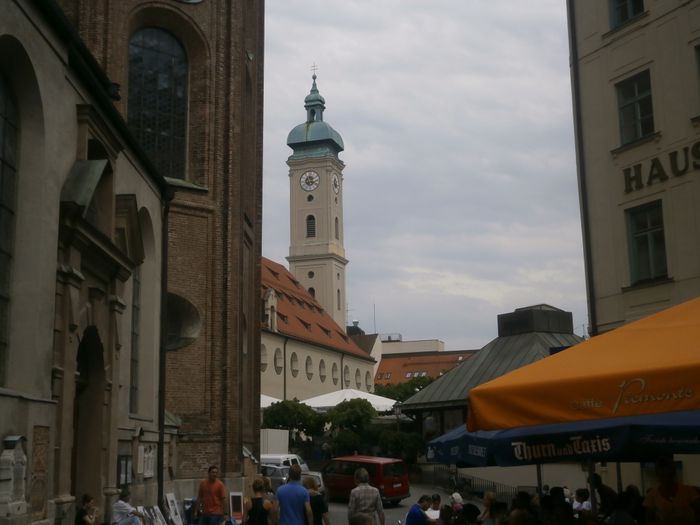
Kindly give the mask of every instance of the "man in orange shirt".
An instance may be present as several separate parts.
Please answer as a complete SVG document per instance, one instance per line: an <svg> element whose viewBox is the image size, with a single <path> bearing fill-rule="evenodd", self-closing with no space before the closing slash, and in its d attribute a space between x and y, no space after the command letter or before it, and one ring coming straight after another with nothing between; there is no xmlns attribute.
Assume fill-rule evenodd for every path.
<svg viewBox="0 0 700 525"><path fill-rule="evenodd" d="M199 525L219 525L224 521L226 502L226 490L224 484L218 478L219 471L217 466L211 465L208 470L208 477L200 482L198 494L198 505L200 513Z"/></svg>

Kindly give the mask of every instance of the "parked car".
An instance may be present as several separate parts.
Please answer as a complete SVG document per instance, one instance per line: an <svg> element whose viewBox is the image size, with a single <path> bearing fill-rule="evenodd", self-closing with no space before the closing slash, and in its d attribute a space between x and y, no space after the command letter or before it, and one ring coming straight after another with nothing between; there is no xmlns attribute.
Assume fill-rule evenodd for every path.
<svg viewBox="0 0 700 525"><path fill-rule="evenodd" d="M363 467L368 471L370 478L370 484L378 489L384 503L397 504L403 499L410 497L410 487L407 466L401 459L354 455L334 458L327 463L322 470L324 480L329 499L349 499L350 492L355 487L354 476L356 469Z"/></svg>
<svg viewBox="0 0 700 525"><path fill-rule="evenodd" d="M286 466L272 465L267 465L263 464L261 467L261 475L270 478L273 490L276 491L281 485L286 483L288 476L290 467Z"/></svg>
<svg viewBox="0 0 700 525"><path fill-rule="evenodd" d="M303 472L308 472L309 470L308 466L304 460L299 456L295 454L261 454L261 463L266 465L291 466L295 464L299 464Z"/></svg>

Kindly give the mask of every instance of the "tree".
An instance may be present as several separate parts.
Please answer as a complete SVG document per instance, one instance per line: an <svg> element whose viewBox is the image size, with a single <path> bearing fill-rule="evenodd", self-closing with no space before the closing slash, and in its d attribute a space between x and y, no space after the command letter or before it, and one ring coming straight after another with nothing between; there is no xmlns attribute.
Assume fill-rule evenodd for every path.
<svg viewBox="0 0 700 525"><path fill-rule="evenodd" d="M403 459L408 464L415 464L418 456L425 449L425 443L422 437L419 433L409 433L390 430L384 430L379 437L378 443L380 448L381 453L391 457L395 457Z"/></svg>
<svg viewBox="0 0 700 525"><path fill-rule="evenodd" d="M296 400L285 400L273 404L269 407L263 410L263 428L272 428L302 431L308 435L314 435L320 433L324 421L309 406Z"/></svg>
<svg viewBox="0 0 700 525"><path fill-rule="evenodd" d="M368 401L363 399L354 399L344 401L329 410L326 414L326 418L332 425L334 429L347 429L361 435L369 425L372 419L377 415L376 411Z"/></svg>
<svg viewBox="0 0 700 525"><path fill-rule="evenodd" d="M406 400L422 389L434 381L434 378L425 376L423 377L414 377L403 383L383 385L375 385L375 394L402 402Z"/></svg>

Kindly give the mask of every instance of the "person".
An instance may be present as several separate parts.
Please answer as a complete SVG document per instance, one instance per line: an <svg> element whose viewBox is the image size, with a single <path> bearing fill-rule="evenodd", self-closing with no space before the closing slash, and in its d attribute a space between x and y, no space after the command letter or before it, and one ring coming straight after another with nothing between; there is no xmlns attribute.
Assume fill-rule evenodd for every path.
<svg viewBox="0 0 700 525"><path fill-rule="evenodd" d="M350 517L348 524L351 525L372 525L373 521L372 517L366 514L361 513L357 513Z"/></svg>
<svg viewBox="0 0 700 525"><path fill-rule="evenodd" d="M576 517L580 517L579 516L586 512L591 512L590 493L588 489L584 488L579 488L575 490L574 497L574 501L572 504L572 508Z"/></svg>
<svg viewBox="0 0 700 525"><path fill-rule="evenodd" d="M273 511L273 504L270 500L266 498L265 491L265 484L263 478L256 478L252 484L253 497L245 499L244 504L247 525L268 525L270 513Z"/></svg>
<svg viewBox="0 0 700 525"><path fill-rule="evenodd" d="M607 517L613 510L615 506L617 498L617 492L608 486L603 484L601 476L596 473L592 473L589 477L589 482L591 486L596 492L598 495L599 503L598 510L598 514Z"/></svg>
<svg viewBox="0 0 700 525"><path fill-rule="evenodd" d="M696 524L700 516L699 510L700 502L700 496L695 488L678 482L676 478L676 465L671 457L662 457L657 460L655 470L659 485L648 492L643 504L644 505L647 525L687 525Z"/></svg>
<svg viewBox="0 0 700 525"><path fill-rule="evenodd" d="M356 487L351 490L348 508L348 518L351 519L354 514L366 514L371 516L374 525L384 525L385 521L385 517L380 493L378 489L369 485L369 472L364 468L359 468L355 471L354 478Z"/></svg>
<svg viewBox="0 0 700 525"><path fill-rule="evenodd" d="M308 476L303 479L303 485L309 493L310 499L310 503L314 520L312 525L330 525L328 510L328 505L324 496L319 492L319 488L316 481L313 477Z"/></svg>
<svg viewBox="0 0 700 525"><path fill-rule="evenodd" d="M289 468L288 480L286 484L280 486L277 491L277 496L279 511L279 525L309 525L314 523L312 510L310 504L310 497L308 492L301 484L301 465L295 464Z"/></svg>
<svg viewBox="0 0 700 525"><path fill-rule="evenodd" d="M422 495L415 504L411 506L406 516L405 525L436 525L436 520L429 518L426 512L431 505L431 497L427 495Z"/></svg>
<svg viewBox="0 0 700 525"><path fill-rule="evenodd" d="M453 519L453 510L451 506L446 504L441 507L439 512L439 516L437 520L438 525L452 525Z"/></svg>
<svg viewBox="0 0 700 525"><path fill-rule="evenodd" d="M464 502L463 498L459 492L455 492L450 496L450 500L452 507L454 513L459 513L463 508Z"/></svg>
<svg viewBox="0 0 700 525"><path fill-rule="evenodd" d="M112 505L112 525L141 525L141 521L144 517L143 513L138 512L134 507L129 504L130 493L125 489L120 492L118 500Z"/></svg>
<svg viewBox="0 0 700 525"><path fill-rule="evenodd" d="M490 518L484 522L484 525L500 525L505 518L508 512L508 507L506 503L501 501L494 501L490 508Z"/></svg>
<svg viewBox="0 0 700 525"><path fill-rule="evenodd" d="M440 516L441 500L441 496L436 493L431 496L431 505L426 512L429 517L433 519L438 520Z"/></svg>
<svg viewBox="0 0 700 525"><path fill-rule="evenodd" d="M268 513L268 525L274 525L277 523L278 513L278 502L276 496L272 487L272 483L269 477L266 476L262 478L264 483L264 491L265 497L272 505L272 509Z"/></svg>
<svg viewBox="0 0 700 525"><path fill-rule="evenodd" d="M496 493L491 491L485 491L482 500L484 508L481 514L478 519L479 523L486 523L491 517L491 513L490 509L492 504L496 501ZM547 488L548 491L548 485Z"/></svg>
<svg viewBox="0 0 700 525"><path fill-rule="evenodd" d="M218 479L219 471L217 466L211 465L208 469L207 478L200 482L198 492L199 520L199 525L218 525L224 521L226 502L226 490L224 484Z"/></svg>
<svg viewBox="0 0 700 525"><path fill-rule="evenodd" d="M88 494L84 494L81 499L80 507L76 513L75 519L74 521L75 525L96 525L96 508L94 504L94 498Z"/></svg>

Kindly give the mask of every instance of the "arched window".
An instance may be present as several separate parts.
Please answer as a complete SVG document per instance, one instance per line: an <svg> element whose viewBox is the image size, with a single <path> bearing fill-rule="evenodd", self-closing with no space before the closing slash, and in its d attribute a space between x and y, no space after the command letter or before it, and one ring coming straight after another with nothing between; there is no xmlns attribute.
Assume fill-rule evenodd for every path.
<svg viewBox="0 0 700 525"><path fill-rule="evenodd" d="M308 290L309 294L314 298L315 298L315 288L311 287Z"/></svg>
<svg viewBox="0 0 700 525"><path fill-rule="evenodd" d="M338 240L339 240L339 221L338 217L335 217L334 226L335 239Z"/></svg>
<svg viewBox="0 0 700 525"><path fill-rule="evenodd" d="M141 266L136 266L132 274L132 309L131 332L130 376L129 407L130 413L137 414L139 410L139 352L141 317Z"/></svg>
<svg viewBox="0 0 700 525"><path fill-rule="evenodd" d="M296 352L291 353L290 366L290 370L293 377L297 377L297 376L299 372L299 360Z"/></svg>
<svg viewBox="0 0 700 525"><path fill-rule="evenodd" d="M312 238L316 236L316 218L312 215L308 215L306 218L306 238Z"/></svg>
<svg viewBox="0 0 700 525"><path fill-rule="evenodd" d="M129 47L128 105L128 125L161 174L168 177L184 179L186 162L187 98L188 63L184 48L174 36L160 28L148 27L135 32L131 37Z"/></svg>
<svg viewBox="0 0 700 525"><path fill-rule="evenodd" d="M340 310L342 309L341 296L340 290L338 288L337 293L337 309Z"/></svg>
<svg viewBox="0 0 700 525"><path fill-rule="evenodd" d="M6 354L9 342L10 273L14 240L14 219L16 207L17 165L17 145L19 122L17 107L8 82L0 74L0 384L4 383L5 376Z"/></svg>
<svg viewBox="0 0 700 525"><path fill-rule="evenodd" d="M362 385L361 378L361 373L359 369L356 369L355 376L355 384L357 389L360 389Z"/></svg>
<svg viewBox="0 0 700 525"><path fill-rule="evenodd" d="M308 380L312 380L313 376L313 362L311 357L307 355L305 362L306 375Z"/></svg>

